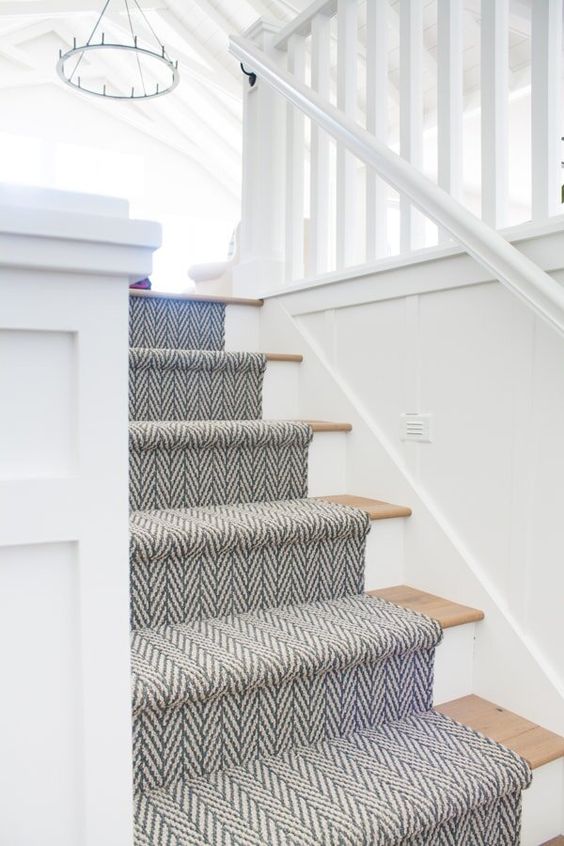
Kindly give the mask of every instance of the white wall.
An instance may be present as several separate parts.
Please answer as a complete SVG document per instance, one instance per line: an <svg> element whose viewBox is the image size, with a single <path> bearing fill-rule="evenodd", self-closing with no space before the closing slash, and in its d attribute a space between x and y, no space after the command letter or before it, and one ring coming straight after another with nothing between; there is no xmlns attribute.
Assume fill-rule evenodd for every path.
<svg viewBox="0 0 564 846"><path fill-rule="evenodd" d="M54 85L0 90L0 181L120 196L129 200L133 216L158 220L163 226L163 247L155 257L154 280L156 287L180 290L188 285L187 268L193 263L220 259L226 256L229 238L240 216L240 196L223 185L221 170L214 176L178 151L97 108L98 101L85 95L74 94ZM139 107L139 116L145 119L153 114L150 102ZM237 184L240 173L227 174L229 182ZM123 113L123 104L112 103L116 115Z"/></svg>
<svg viewBox="0 0 564 846"><path fill-rule="evenodd" d="M486 610L486 623L480 627L476 691L560 730L564 730L564 656L562 645L564 501L564 339L537 318L497 282L486 282L469 256L451 256L444 259L357 278L271 299L264 330L272 345L297 347L306 357L300 413L304 416L346 416L355 426L349 442L348 491L412 505L415 514L406 525L405 581ZM418 444L400 441L400 413L417 411L433 414L433 442ZM539 237L534 250L548 261L564 263L564 236L555 234L551 244Z"/></svg>

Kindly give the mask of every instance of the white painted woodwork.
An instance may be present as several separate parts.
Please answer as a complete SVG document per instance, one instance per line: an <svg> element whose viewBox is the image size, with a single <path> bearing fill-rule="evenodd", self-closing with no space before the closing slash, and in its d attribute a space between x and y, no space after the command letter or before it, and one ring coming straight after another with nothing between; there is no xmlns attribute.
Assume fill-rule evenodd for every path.
<svg viewBox="0 0 564 846"><path fill-rule="evenodd" d="M424 211L427 217L446 229L487 270L560 332L564 332L564 289L546 273L512 246L490 226L481 221L409 163L394 153L341 111L328 104L314 92L291 77L245 39L234 36L230 40L230 51L240 59L251 62L260 75L262 80L281 93L356 154L362 161L374 168L397 190Z"/></svg>
<svg viewBox="0 0 564 846"><path fill-rule="evenodd" d="M306 36L310 34L313 26L313 21L317 16L322 15L330 17L335 14L337 6L337 0L314 0L306 6L306 8L295 17L282 29L274 40L274 46L284 50L290 38L295 34Z"/></svg>
<svg viewBox="0 0 564 846"><path fill-rule="evenodd" d="M337 148L336 205L336 267L341 268L355 264L358 222L357 192L358 168L354 157L343 142L338 142ZM357 115L357 65L358 43L358 0L337 0L337 30L338 34L337 49L337 106L346 115L355 120Z"/></svg>
<svg viewBox="0 0 564 846"><path fill-rule="evenodd" d="M422 160L423 112L422 74L423 32L423 0L400 0L400 152L402 157L416 168L421 170ZM421 248L424 244L424 222L420 212L414 208L408 195L400 192L400 251L404 253Z"/></svg>
<svg viewBox="0 0 564 846"><path fill-rule="evenodd" d="M305 142L305 118L302 112L287 102L286 129L287 133L286 182L286 229L285 272L287 281L304 278L304 192L306 149ZM294 34L289 38L287 46L287 71L301 81L305 81L306 52L305 36Z"/></svg>
<svg viewBox="0 0 564 846"><path fill-rule="evenodd" d="M404 538L406 523L410 518L392 518L372 521L366 544L366 556L365 589L368 590L393 586L404 582Z"/></svg>
<svg viewBox="0 0 564 846"><path fill-rule="evenodd" d="M321 496L336 491L341 492L347 490L347 442L348 432L316 432L313 437L309 450L308 465L308 496Z"/></svg>
<svg viewBox="0 0 564 846"><path fill-rule="evenodd" d="M561 835L564 829L563 820L562 798L564 794L564 759L557 759L534 770L532 784L523 794L521 846L538 846Z"/></svg>
<svg viewBox="0 0 564 846"><path fill-rule="evenodd" d="M0 423L0 650L11 691L0 703L0 746L2 750L2 843L31 846L126 846L132 842L130 677L129 660L128 465L127 441L128 281L150 273L151 255L161 239L159 226L127 219L127 205L110 199L0 186L0 392L2 396Z"/></svg>
<svg viewBox="0 0 564 846"><path fill-rule="evenodd" d="M268 361L264 377L262 396L262 415L264 419L298 419L300 414L299 407L299 383L301 363L292 362Z"/></svg>
<svg viewBox="0 0 564 846"><path fill-rule="evenodd" d="M388 137L388 28L389 0L374 0L366 5L366 129L381 141L385 143ZM366 167L366 262L387 255L387 185L373 169Z"/></svg>
<svg viewBox="0 0 564 846"><path fill-rule="evenodd" d="M463 0L438 0L437 9L438 42L437 51L437 72L438 102L437 106L438 184L455 198L460 200L462 195L463 161L463 48ZM444 240L446 236L441 231L439 239Z"/></svg>
<svg viewBox="0 0 564 846"><path fill-rule="evenodd" d="M561 211L562 157L561 97L562 87L561 79L562 69L562 3L558 0L531 0L531 62L532 200L532 220L542 220Z"/></svg>
<svg viewBox="0 0 564 846"><path fill-rule="evenodd" d="M474 653L474 644L476 628L482 623L467 623L463 625L451 627L444 630L442 640L436 649L433 685L433 703L438 704L467 695L474 692L473 679Z"/></svg>
<svg viewBox="0 0 564 846"><path fill-rule="evenodd" d="M500 228L506 225L507 218L508 170L508 119L509 29L508 22L509 0L496 0L496 3L482 2L481 51L481 103L482 125L481 161L482 175L482 219L493 227Z"/></svg>
<svg viewBox="0 0 564 846"><path fill-rule="evenodd" d="M259 79L253 88L249 86L247 77L243 77L243 153L241 230L240 239L240 262L233 267L233 290L236 295L247 296L261 284L273 289L284 283L284 273L286 238L285 194L286 182L286 105L281 98L272 96L272 92ZM279 29L259 19L245 35L262 49L268 51L279 65L284 61L286 56L272 49L273 39Z"/></svg>
<svg viewBox="0 0 564 846"><path fill-rule="evenodd" d="M260 315L261 309L244 305L227 305L225 311L225 349L229 351L238 351L253 352L261 349L260 342Z"/></svg>
<svg viewBox="0 0 564 846"><path fill-rule="evenodd" d="M329 268L330 220L330 142L328 134L313 120L311 126L310 208L309 251L308 276L326 272ZM311 88L328 101L330 96L330 18L323 14L318 14L311 20Z"/></svg>

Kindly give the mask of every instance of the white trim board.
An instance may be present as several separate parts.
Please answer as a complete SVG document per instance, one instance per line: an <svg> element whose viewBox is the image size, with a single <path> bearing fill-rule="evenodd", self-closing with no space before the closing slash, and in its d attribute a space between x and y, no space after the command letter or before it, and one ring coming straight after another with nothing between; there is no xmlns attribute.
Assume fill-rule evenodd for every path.
<svg viewBox="0 0 564 846"><path fill-rule="evenodd" d="M274 291L259 294L265 299L284 298L284 305L294 314L317 310L317 306L310 307L308 293L314 295L314 303L319 302L319 289L323 291L324 308L358 304L431 291L461 287L493 281L491 275L485 270L459 246L449 245L415 251L407 255L389 257L368 264L320 275ZM553 273L564 268L564 215L541 224L529 223L503 230L505 237L547 272ZM293 309L299 303L298 311Z"/></svg>

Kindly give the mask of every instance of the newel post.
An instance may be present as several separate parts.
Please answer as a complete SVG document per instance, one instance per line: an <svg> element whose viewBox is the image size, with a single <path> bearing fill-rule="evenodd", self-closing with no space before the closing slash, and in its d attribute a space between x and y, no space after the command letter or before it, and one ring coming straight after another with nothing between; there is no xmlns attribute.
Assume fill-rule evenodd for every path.
<svg viewBox="0 0 564 846"><path fill-rule="evenodd" d="M243 153L242 214L240 244L240 260L233 272L234 294L252 296L281 287L284 281L286 130L286 107L282 97L258 79L251 88L247 76L243 76ZM260 19L244 35L280 62L285 62L285 54L272 46L273 39L279 28Z"/></svg>
<svg viewBox="0 0 564 846"><path fill-rule="evenodd" d="M4 775L0 842L60 846L132 846L132 775L129 631L128 478L128 282L151 273L152 253L160 244L160 225L129 219L126 200L0 185L0 651L6 692L0 699L0 748Z"/></svg>

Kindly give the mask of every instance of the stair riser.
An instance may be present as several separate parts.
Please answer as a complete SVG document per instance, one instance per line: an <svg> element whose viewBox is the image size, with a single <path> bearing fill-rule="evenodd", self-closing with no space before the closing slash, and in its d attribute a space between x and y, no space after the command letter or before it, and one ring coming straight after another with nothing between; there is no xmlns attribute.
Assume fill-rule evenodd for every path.
<svg viewBox="0 0 564 846"><path fill-rule="evenodd" d="M134 349L130 353L129 376L129 420L154 421L250 420L262 418L262 387L265 364L264 356L258 354L232 355L208 353Z"/></svg>
<svg viewBox="0 0 564 846"><path fill-rule="evenodd" d="M562 798L564 794L564 760L558 759L542 766L534 770L532 784L523 794L523 810L521 846L536 846L558 836L564 831L564 821L562 807Z"/></svg>
<svg viewBox="0 0 564 846"><path fill-rule="evenodd" d="M308 496L320 496L335 492L342 492L347 490L347 441L350 436L347 432L316 432L310 445L308 468Z"/></svg>
<svg viewBox="0 0 564 846"><path fill-rule="evenodd" d="M474 661L475 623L468 623L460 626L455 626L445 629L441 643L437 646L436 653L433 692L433 702L437 704L442 703L465 696L473 692L473 665Z"/></svg>
<svg viewBox="0 0 564 846"><path fill-rule="evenodd" d="M225 351L247 351L252 352L261 349L260 340L260 319L261 309L242 305L227 305L225 309Z"/></svg>
<svg viewBox="0 0 564 846"><path fill-rule="evenodd" d="M143 711L133 717L134 759L134 782L136 791L172 785L181 780L252 760L264 755L276 755L291 747L304 744L308 745L356 731L363 727L379 725L427 709L432 672L433 649L409 654L400 654L370 665L366 665L309 679L296 679L273 688L264 688L201 703L189 703L159 711Z"/></svg>
<svg viewBox="0 0 564 846"><path fill-rule="evenodd" d="M362 533L349 537L302 544L297 543L248 549L244 546L234 548L197 550L190 556L175 551L161 559L151 559L149 550L133 555L131 562L131 580L132 628L161 626L272 607L339 598L362 591L364 542Z"/></svg>
<svg viewBox="0 0 564 846"><path fill-rule="evenodd" d="M272 437L270 431L259 436L232 443L228 438L218 442L216 430L202 440L195 440L191 428L188 441L158 440L147 447L144 440L139 447L132 441L130 448L130 507L135 510L180 508L231 503L304 498L307 488L307 429L294 427L290 433ZM279 432L285 427L278 427Z"/></svg>
<svg viewBox="0 0 564 846"><path fill-rule="evenodd" d="M299 408L299 380L301 363L291 362L268 361L263 383L262 404L263 408L262 415L264 419L298 419L300 415Z"/></svg>
<svg viewBox="0 0 564 846"><path fill-rule="evenodd" d="M371 521L369 534L367 538L365 561L365 589L369 590L401 584L405 581L404 576L404 538L406 518L395 518L375 520Z"/></svg>

